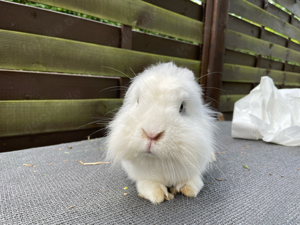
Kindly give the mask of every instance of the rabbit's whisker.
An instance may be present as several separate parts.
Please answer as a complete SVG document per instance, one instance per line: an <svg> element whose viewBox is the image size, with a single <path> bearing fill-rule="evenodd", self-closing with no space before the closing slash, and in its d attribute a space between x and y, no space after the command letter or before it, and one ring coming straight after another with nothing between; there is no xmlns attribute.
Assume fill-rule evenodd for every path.
<svg viewBox="0 0 300 225"><path fill-rule="evenodd" d="M105 88L99 91L99 93L103 91L108 90L115 88L119 88L121 91L121 89L124 90L122 89L127 90L128 88L129 87L121 86L110 86L112 87Z"/></svg>
<svg viewBox="0 0 300 225"><path fill-rule="evenodd" d="M125 76L130 79L133 79L121 71L114 68L109 67L105 66L102 66L102 67L111 69L116 71L119 72Z"/></svg>
<svg viewBox="0 0 300 225"><path fill-rule="evenodd" d="M137 76L131 67L129 67L131 71L132 71L136 78L136 76Z"/></svg>
<svg viewBox="0 0 300 225"><path fill-rule="evenodd" d="M92 122L91 122L81 126L80 126L75 129L78 129L92 124L97 124L95 123L101 122L101 120L97 120Z"/></svg>
<svg viewBox="0 0 300 225"><path fill-rule="evenodd" d="M197 80L198 80L206 76L213 74L218 74L216 73L223 74L222 72L212 72L207 74L206 74L196 79Z"/></svg>

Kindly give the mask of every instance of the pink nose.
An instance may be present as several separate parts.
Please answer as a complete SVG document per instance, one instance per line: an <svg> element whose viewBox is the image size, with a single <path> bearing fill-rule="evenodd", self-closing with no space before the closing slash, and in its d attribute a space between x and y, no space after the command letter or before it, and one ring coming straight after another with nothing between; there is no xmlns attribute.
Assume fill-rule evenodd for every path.
<svg viewBox="0 0 300 225"><path fill-rule="evenodd" d="M156 141L160 139L163 135L164 131L163 131L159 133L146 132L143 128L142 131L143 131L142 133L142 137L144 138L148 138L148 139Z"/></svg>

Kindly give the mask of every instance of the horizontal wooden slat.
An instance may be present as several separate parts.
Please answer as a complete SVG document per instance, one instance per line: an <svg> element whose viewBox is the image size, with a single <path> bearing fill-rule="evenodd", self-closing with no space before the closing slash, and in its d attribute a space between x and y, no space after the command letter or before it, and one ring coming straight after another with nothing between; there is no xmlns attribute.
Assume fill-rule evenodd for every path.
<svg viewBox="0 0 300 225"><path fill-rule="evenodd" d="M300 22L297 18L293 17L292 18L291 24L299 29L300 29Z"/></svg>
<svg viewBox="0 0 300 225"><path fill-rule="evenodd" d="M149 3L160 7L166 9L197 20L202 21L203 11L203 6L201 5L199 5L189 0L163 0L165 1L159 0L142 0Z"/></svg>
<svg viewBox="0 0 300 225"><path fill-rule="evenodd" d="M160 37L155 36L150 34L146 34L141 32L133 32L132 35L132 50L162 55L196 60L200 58L200 47L201 46L192 44Z"/></svg>
<svg viewBox="0 0 300 225"><path fill-rule="evenodd" d="M219 108L220 112L232 112L234 108L234 103L245 96L246 95L221 95L220 98L220 104Z"/></svg>
<svg viewBox="0 0 300 225"><path fill-rule="evenodd" d="M85 129L97 127L95 124L82 127L92 121L94 117L108 117L113 115L113 111L122 105L122 99L97 99L95 100L48 100L16 101L0 101L0 137L9 136L35 134L40 133L72 130L81 129Z"/></svg>
<svg viewBox="0 0 300 225"><path fill-rule="evenodd" d="M268 76L273 79L273 80L276 85L289 86L299 86L300 82L300 74L298 73L287 72L275 70L263 69L237 65L229 64L224 64L224 69L222 79L223 77L223 82L231 82L254 83L259 83L262 76Z"/></svg>
<svg viewBox="0 0 300 225"><path fill-rule="evenodd" d="M202 37L203 23L199 21L183 16L178 14L153 5L139 0L112 0L90 1L59 0L38 0L37 2L49 5L67 9L104 19L147 30L171 36L198 43L202 43Z"/></svg>
<svg viewBox="0 0 300 225"><path fill-rule="evenodd" d="M274 5L270 4L268 4L267 11L268 12L276 16L282 20L286 22L289 22L290 20L290 15L284 11Z"/></svg>
<svg viewBox="0 0 300 225"><path fill-rule="evenodd" d="M263 58L258 59L258 57L244 53L239 52L227 49L226 48L225 55L225 63L232 64L247 66L254 67L269 69L276 70L283 70L284 66L285 63L269 59ZM300 71L296 69L299 67L295 66L291 67L291 65L287 65L285 69L286 71L293 72L298 72ZM259 61L258 65L255 64Z"/></svg>
<svg viewBox="0 0 300 225"><path fill-rule="evenodd" d="M224 63L241 65L254 67L256 66L257 58L256 56L255 56L240 52L228 49L225 49Z"/></svg>
<svg viewBox="0 0 300 225"><path fill-rule="evenodd" d="M227 27L227 29L239 32L253 37L257 37L257 39L260 35L261 30L260 27L254 25L236 17L231 15L229 15Z"/></svg>
<svg viewBox="0 0 300 225"><path fill-rule="evenodd" d="M21 4L17 4L9 2L0 1L0 29L24 32L48 36L52 37L56 37L86 42L115 47L120 47L120 42L119 37L122 35L119 27L109 25L96 21L89 20L84 18L62 13L29 6Z"/></svg>
<svg viewBox="0 0 300 225"><path fill-rule="evenodd" d="M264 69L245 66L229 64L224 64L223 78L223 82L233 82L254 83L259 83L262 76L266 76L267 75L271 77L277 85L278 84L283 84L284 82L284 76L282 71L275 71L275 74L269 73L272 71Z"/></svg>
<svg viewBox="0 0 300 225"><path fill-rule="evenodd" d="M4 30L0 30L0 38L1 42L0 51L0 55L6 57L0 57L0 69L11 69L50 72L57 72L94 75L116 76L121 77L134 76L130 68L137 73L143 71L145 67L158 62L167 62L172 61L179 66L184 66L192 70L198 77L200 69L200 62L195 60L190 60L157 55L110 47L56 38L17 32Z"/></svg>
<svg viewBox="0 0 300 225"><path fill-rule="evenodd" d="M290 42L289 47L289 48L297 51L300 52L300 44L294 43L295 42Z"/></svg>
<svg viewBox="0 0 300 225"><path fill-rule="evenodd" d="M286 61L300 63L300 52L293 50L262 40L240 33L234 31L228 30L227 29L226 34L225 46L232 49L236 50L240 49L242 50L246 50L261 55L272 57Z"/></svg>
<svg viewBox="0 0 300 225"><path fill-rule="evenodd" d="M250 3L245 0L231 0L229 11L230 12L243 17L254 22L262 25L272 29L284 35L300 41L300 29L299 29L288 23L282 20L268 12Z"/></svg>
<svg viewBox="0 0 300 225"><path fill-rule="evenodd" d="M299 17L300 17L300 6L299 2L295 2L295 0L272 0L276 3L284 7L291 12Z"/></svg>
<svg viewBox="0 0 300 225"><path fill-rule="evenodd" d="M257 6L262 8L264 5L264 0L246 0L249 2Z"/></svg>
<svg viewBox="0 0 300 225"><path fill-rule="evenodd" d="M245 95L250 93L251 89L253 88L253 84L249 83L238 83L226 82L222 82L222 90L221 94L224 95L230 95L241 94Z"/></svg>
<svg viewBox="0 0 300 225"><path fill-rule="evenodd" d="M119 78L115 78L94 76L88 76L69 74L46 73L40 72L18 71L0 70L0 100L29 100L62 99L84 99L107 98L119 98Z"/></svg>
<svg viewBox="0 0 300 225"><path fill-rule="evenodd" d="M52 11L20 4L13 4L9 2L0 1L0 29L23 32L61 38L69 39L79 41L114 47L120 47L121 41L121 28L119 27L67 14ZM199 46L175 40L148 34L142 33L138 31L133 31L133 50L182 58L193 59L199 60L200 49Z"/></svg>
<svg viewBox="0 0 300 225"><path fill-rule="evenodd" d="M297 73L299 73L300 75L300 66L295 65L287 64L285 70L286 68L286 71Z"/></svg>
<svg viewBox="0 0 300 225"><path fill-rule="evenodd" d="M263 30L263 34L261 39L284 47L288 46L287 45L287 39L278 35L276 35L276 34L266 30Z"/></svg>
<svg viewBox="0 0 300 225"><path fill-rule="evenodd" d="M284 69L284 65L285 63L272 60L264 58L260 58L259 68L263 68L273 70L282 70Z"/></svg>
<svg viewBox="0 0 300 225"><path fill-rule="evenodd" d="M286 76L285 81L283 86L291 86L296 87L296 85L299 89L300 85L300 73L292 73L288 72L288 74L286 71L285 76Z"/></svg>
<svg viewBox="0 0 300 225"><path fill-rule="evenodd" d="M64 143L79 141L83 140L87 140L87 137L93 134L90 139L95 138L103 137L105 134L105 129L97 127L99 128L86 129L58 132L43 133L28 135L16 136L4 137L0 137L0 152L3 152L17 150L22 150L30 148L53 145ZM60 149L64 152L68 152L69 150L66 146L66 149ZM101 150L99 146L95 146L94 150ZM72 144L69 145L72 146ZM59 148L56 149L59 150Z"/></svg>

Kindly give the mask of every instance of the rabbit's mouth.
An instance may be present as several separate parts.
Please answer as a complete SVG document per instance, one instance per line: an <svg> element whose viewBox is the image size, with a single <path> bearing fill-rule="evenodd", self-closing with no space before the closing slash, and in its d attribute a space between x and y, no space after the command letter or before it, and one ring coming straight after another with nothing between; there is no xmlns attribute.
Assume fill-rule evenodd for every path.
<svg viewBox="0 0 300 225"><path fill-rule="evenodd" d="M148 145L147 148L147 152L148 154L152 154L152 152L151 148L153 144L152 140L149 140L148 144L146 145Z"/></svg>
<svg viewBox="0 0 300 225"><path fill-rule="evenodd" d="M153 148L152 150L153 147L152 146L153 144L151 140L148 144L148 149L147 147L146 154L149 155L153 155Z"/></svg>
<svg viewBox="0 0 300 225"><path fill-rule="evenodd" d="M149 151L151 152L147 151L142 154L146 157L157 158L158 156L151 151Z"/></svg>
<svg viewBox="0 0 300 225"><path fill-rule="evenodd" d="M154 151L153 146L154 148L153 144L152 140L151 142L150 140L148 144L147 142L147 146L143 153L144 156L154 157L158 157L157 156Z"/></svg>

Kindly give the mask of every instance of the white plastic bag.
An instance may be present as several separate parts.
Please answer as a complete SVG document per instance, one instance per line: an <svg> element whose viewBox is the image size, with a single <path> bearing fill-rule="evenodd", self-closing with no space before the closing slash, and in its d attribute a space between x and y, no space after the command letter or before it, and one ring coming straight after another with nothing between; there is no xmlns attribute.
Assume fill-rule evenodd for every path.
<svg viewBox="0 0 300 225"><path fill-rule="evenodd" d="M250 92L251 93L235 103L232 125L232 135L234 138L255 139L261 139L267 142L271 142L288 146L300 146L300 89L277 89L270 77L265 76L261 78L260 84Z"/></svg>

